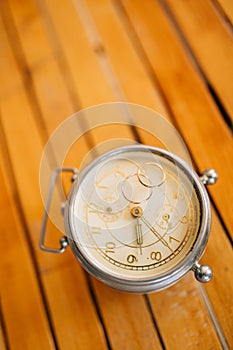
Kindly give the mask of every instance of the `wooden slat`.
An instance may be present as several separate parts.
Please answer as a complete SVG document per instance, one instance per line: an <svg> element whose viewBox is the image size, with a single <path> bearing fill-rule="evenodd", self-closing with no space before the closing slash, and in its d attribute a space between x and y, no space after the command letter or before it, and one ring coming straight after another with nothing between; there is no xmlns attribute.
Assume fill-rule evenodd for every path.
<svg viewBox="0 0 233 350"><path fill-rule="evenodd" d="M1 82L0 87L0 98L2 99L8 95L15 92L14 91L22 82L21 76L20 75L16 68L16 64L6 37L6 33L3 27L2 19L0 16L0 42L2 43L1 47L0 64L0 72L2 84ZM9 71L12 71L11 70L15 73L15 77L14 79L10 79L9 75Z"/></svg>
<svg viewBox="0 0 233 350"><path fill-rule="evenodd" d="M7 170L3 162L3 156L1 152L0 160L1 202L0 221L2 237L0 245L1 245L0 278L2 311L4 315L5 324L11 349L31 349L32 347L36 349L55 349L42 299L41 292L28 248L23 230L14 206L14 200L13 193L7 193L3 175Z"/></svg>
<svg viewBox="0 0 233 350"><path fill-rule="evenodd" d="M5 184L2 177L2 171L8 179L7 169L4 165L1 152L1 182L2 186L1 193L1 231L4 232L4 241L2 238L1 270L1 301L6 323L10 345L16 349L20 349L19 340L21 339L22 348L29 348L35 343L38 348L53 349L53 343L46 314L42 300L36 274L33 268L33 263L28 250L24 232L15 211L12 189L7 193ZM7 49L6 51L0 50L3 54L1 56L3 64L0 65L7 78L1 85L1 86L6 93L0 97L6 99L8 95L14 94L21 84L22 80L17 70L4 29L1 22L0 32L2 36L1 47ZM30 294L27 299L23 298L25 290L30 290ZM32 328L31 317L35 317L35 328ZM24 337L25 332L29 333L31 337ZM20 324L23 326L15 328L15 324ZM4 152L4 148L2 144L1 150ZM19 295L22 300L19 304ZM33 304L33 310L29 309ZM37 332L33 331L37 328ZM1 142L3 140L1 135Z"/></svg>
<svg viewBox="0 0 233 350"><path fill-rule="evenodd" d="M162 349L159 339L156 335L156 331L151 321L151 317L148 312L145 300L142 296L121 293L107 287L95 280L94 284L98 300L101 302L101 309L105 323L106 323L109 336L111 341L112 348L117 350L122 348L127 349Z"/></svg>
<svg viewBox="0 0 233 350"><path fill-rule="evenodd" d="M5 14L6 20L10 21L13 14L14 20L16 24L20 29L20 33L24 36L25 40L17 42L16 48L19 49L19 43L23 48L23 55L26 60L27 64L30 68L42 64L49 57L53 54L53 50L50 44L49 38L45 35L45 31L39 20L36 7L33 1L27 2L27 6L23 1L11 1L3 1L1 5L2 6L2 10ZM41 36L45 37L43 41L36 39L42 37ZM26 45L29 41L31 44L30 48ZM19 50L18 55L22 58L22 54ZM14 11L8 12L10 7ZM11 27L9 21L9 30ZM35 46L35 39L37 44Z"/></svg>
<svg viewBox="0 0 233 350"><path fill-rule="evenodd" d="M52 18L53 22L52 27L48 27L48 32L51 33L51 37L59 38L60 47L66 61L67 65L70 70L75 89L80 100L81 106L85 107L114 100L114 96L111 92L110 86L111 86L110 82L105 79L104 74L97 59L99 47L95 47L95 51L87 40L85 31L79 18L74 16L75 10L73 4L61 1L58 3L52 0L41 2L43 13L47 13L47 7L49 11L47 15L48 19ZM76 35L78 35L78 40L72 40L73 46L69 45L70 39L75 39ZM94 85L97 87L93 90L89 88ZM67 18L70 18L69 22L67 24ZM60 20L54 20L55 17ZM53 25L55 29L55 33L53 29ZM52 43L56 45L56 41ZM53 10L55 6L56 11Z"/></svg>
<svg viewBox="0 0 233 350"><path fill-rule="evenodd" d="M134 1L134 2L126 1L125 7L134 27L138 34L152 64L162 84L166 81L166 94L177 121L191 149L196 162L203 169L205 161L210 166L211 161L217 158L217 163L222 164L222 151L216 150L216 154L212 153L211 148L204 147L204 141L208 144L212 143L210 139L212 135L208 128L208 134L202 123L202 118L199 118L198 111L194 107L195 102L199 108L203 108L208 104L212 113L208 112L209 118L215 115L214 122L211 122L212 127L218 126L218 131L213 129L213 135L220 133L224 130L224 124L219 122L210 100L199 79L196 72L190 66L185 58L185 54L176 39L160 7L154 2L148 1L146 6ZM231 300L225 287L232 291L232 285L229 279L226 287L222 282L222 274L218 272L222 267L222 256L224 256L224 268L226 272L232 264L232 258L230 245L227 238L214 212L213 232L210 239L211 245L211 249L206 250L208 254L204 255L205 263L212 263L216 276L214 282L208 286L208 292L217 314L221 315L222 300L214 293L218 284L218 290L222 290L221 295L227 296L226 308L221 318L222 326L230 344L232 341L232 336L229 330L229 325L231 326L232 313L231 309ZM220 246L221 251L216 262L216 246ZM225 177L230 169L230 163L225 168ZM230 152L230 139L227 135L228 141L228 149ZM198 89L202 94L197 101ZM223 182L222 185L226 194L227 188ZM217 188L217 184L210 193L212 194ZM163 43L169 40L169 47ZM193 92L187 95L190 90L192 85ZM216 199L219 203L221 199L220 195ZM203 149L200 149L200 143L203 143ZM219 238L222 244L216 243ZM221 215L225 210L221 207ZM177 82L177 76L182 83ZM229 203L229 213L232 205ZM211 124L205 120L206 125ZM192 127L197 123L196 128ZM227 160L227 153L224 158ZM224 196L224 201L228 199ZM179 89L175 86L178 84ZM202 160L203 153L205 155Z"/></svg>
<svg viewBox="0 0 233 350"><path fill-rule="evenodd" d="M232 252L232 247L224 233L223 228L216 213L212 207L212 226L210 238L208 242L206 250L202 259L202 264L209 264L213 269L214 276L212 281L204 287L207 292L215 314L224 333L230 348L233 346L233 335L232 331L233 327L233 306L232 302L233 288L232 273L233 275Z"/></svg>
<svg viewBox="0 0 233 350"><path fill-rule="evenodd" d="M164 330L165 337L162 332L162 334L166 348L171 349L183 349L221 349L221 345L219 343L215 333L210 332L211 325L210 321L203 311L205 306L197 288L195 288L195 282L192 275L188 274L174 286L161 293L150 295L151 304L155 315L161 315L157 319L159 328ZM199 303L199 310L192 301L194 300ZM188 305L189 313L185 312L187 308L187 303Z"/></svg>
<svg viewBox="0 0 233 350"><path fill-rule="evenodd" d="M224 221L230 232L233 232L232 201L233 203L233 185L229 180L233 175L233 168L231 162L233 156L232 137L228 128L225 124L212 99L204 83L190 61L189 58L176 35L172 26L157 2L149 0L144 4L138 1L125 1L124 4L129 17L132 21L132 23L157 77L162 87L183 137L189 147L199 169L201 171L207 168L215 168L219 174L219 180L217 184L209 190L222 216Z"/></svg>
<svg viewBox="0 0 233 350"><path fill-rule="evenodd" d="M231 22L232 25L233 23L233 4L231 0L215 0L221 7Z"/></svg>
<svg viewBox="0 0 233 350"><path fill-rule="evenodd" d="M5 350L7 350L6 344L4 331L2 325L2 321L0 318L0 349Z"/></svg>
<svg viewBox="0 0 233 350"><path fill-rule="evenodd" d="M95 2L87 0L85 5L85 1L76 1L78 14L83 19L85 28L88 28L93 23L92 37L96 38L103 45L105 54L111 63L112 70L119 84L121 90L118 99L126 98L127 101L149 107L159 112L163 115L168 115L165 105L162 100L159 90L154 86L154 82L149 74L148 75L142 60L138 56L131 41L125 31L125 29L116 13L115 9L111 1L106 0L102 0Z"/></svg>
<svg viewBox="0 0 233 350"><path fill-rule="evenodd" d="M233 34L214 7L210 0L202 2L193 0L194 1L189 1L181 0L177 1L171 0L166 0L170 7L194 54L197 59L200 66L223 105L226 109L233 123L233 103L232 99L233 81L233 67L232 63L233 59Z"/></svg>

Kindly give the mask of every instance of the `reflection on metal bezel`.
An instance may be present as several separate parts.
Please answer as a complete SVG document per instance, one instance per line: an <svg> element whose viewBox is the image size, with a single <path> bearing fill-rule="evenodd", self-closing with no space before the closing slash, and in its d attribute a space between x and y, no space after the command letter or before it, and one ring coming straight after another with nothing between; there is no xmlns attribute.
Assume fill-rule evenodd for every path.
<svg viewBox="0 0 233 350"><path fill-rule="evenodd" d="M68 198L68 204L65 211L65 228L70 246L74 254L85 269L95 277L111 287L123 291L131 293L147 293L163 289L173 284L191 269L192 269L196 261L198 261L203 252L207 242L209 234L211 218L210 215L210 208L208 196L204 186L197 175L190 166L177 156L165 150L150 146L138 145L131 146L126 146L111 151L97 158L80 172L79 180L78 178L73 185ZM72 239L73 235L73 229L71 223L72 205L80 184L88 172L100 162L125 152L150 152L156 155L164 157L176 164L186 175L192 182L199 200L201 216L200 221L200 225L195 242L184 259L174 267L167 272L157 276L154 278L141 278L137 281L129 277L125 278L119 278L103 271L91 261L85 257L77 243Z"/></svg>

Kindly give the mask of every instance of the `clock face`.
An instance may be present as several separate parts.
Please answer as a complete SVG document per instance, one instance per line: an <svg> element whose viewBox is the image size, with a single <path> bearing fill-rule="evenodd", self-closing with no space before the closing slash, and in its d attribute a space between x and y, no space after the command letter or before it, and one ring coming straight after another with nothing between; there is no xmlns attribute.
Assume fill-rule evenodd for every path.
<svg viewBox="0 0 233 350"><path fill-rule="evenodd" d="M202 217L202 210L199 190L193 181L191 173L178 161L173 159L167 152L152 150L138 146L119 149L100 158L86 169L80 177L79 183L75 184L69 200L68 216L69 234L69 239L73 241L76 250L82 257L82 261L87 261L89 266L107 276L135 282L140 281L151 280L173 271L188 258L194 247L198 238Z"/></svg>

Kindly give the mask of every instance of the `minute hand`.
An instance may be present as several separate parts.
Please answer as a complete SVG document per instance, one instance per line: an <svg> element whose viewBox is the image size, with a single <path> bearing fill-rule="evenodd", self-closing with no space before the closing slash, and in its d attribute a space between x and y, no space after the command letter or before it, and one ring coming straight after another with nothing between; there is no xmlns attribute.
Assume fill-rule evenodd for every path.
<svg viewBox="0 0 233 350"><path fill-rule="evenodd" d="M157 232L153 226L151 226L151 225L143 215L141 215L140 218L145 224L154 234L168 249L169 247L169 250L173 252L172 248L169 245L165 239L164 241L164 238Z"/></svg>

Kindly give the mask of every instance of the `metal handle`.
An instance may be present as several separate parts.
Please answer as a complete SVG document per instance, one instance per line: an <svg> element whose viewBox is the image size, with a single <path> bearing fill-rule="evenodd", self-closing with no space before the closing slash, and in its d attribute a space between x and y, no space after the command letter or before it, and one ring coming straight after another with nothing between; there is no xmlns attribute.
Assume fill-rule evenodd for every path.
<svg viewBox="0 0 233 350"><path fill-rule="evenodd" d="M66 236L61 237L60 242L60 248L58 249L46 247L44 244L46 230L48 218L48 214L51 202L54 185L55 185L58 174L62 172L71 172L75 175L71 179L78 175L78 170L75 168L61 167L63 168L58 168L54 169L51 177L47 199L42 224L40 236L40 242L39 244L41 249L48 252L55 253L59 254L64 252L68 244L68 242Z"/></svg>

